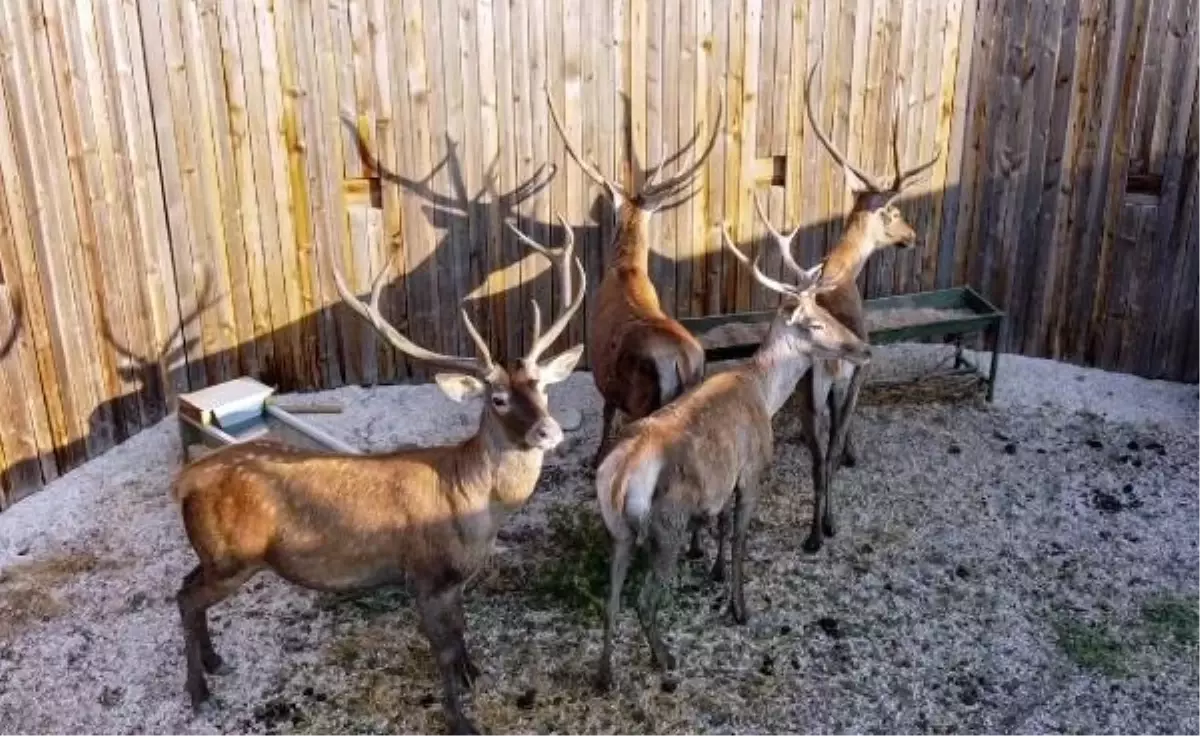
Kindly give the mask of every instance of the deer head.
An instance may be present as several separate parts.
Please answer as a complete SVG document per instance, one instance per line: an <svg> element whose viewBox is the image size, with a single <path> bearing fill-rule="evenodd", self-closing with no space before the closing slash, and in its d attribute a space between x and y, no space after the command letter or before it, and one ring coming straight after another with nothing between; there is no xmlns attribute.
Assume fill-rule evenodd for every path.
<svg viewBox="0 0 1200 736"><path fill-rule="evenodd" d="M726 227L722 227L723 243L743 265L750 267L755 278L762 286L783 296L770 330L778 333L794 351L810 354L816 358L843 359L858 365L869 362L871 357L869 345L838 320L817 302L817 295L839 288L836 281L822 279L823 262L807 269L800 267L791 255L791 242L797 233L798 229L784 236L771 226L759 207L759 213L784 259L786 265L796 278L796 284L789 284L766 275L759 267L759 255L751 260L734 245Z"/></svg>
<svg viewBox="0 0 1200 736"><path fill-rule="evenodd" d="M543 334L541 327L541 314L537 302L533 302L533 343L525 355L510 366L503 366L493 360L486 341L481 337L464 308L460 312L466 330L477 350L477 357L470 358L441 354L417 345L402 334L382 316L378 304L383 284L397 253L394 249L386 264L372 280L370 300L365 302L352 293L334 259L330 257L336 288L348 306L371 324L391 346L412 358L451 371L435 374L435 380L443 392L454 401L461 402L481 395L484 399L485 421L493 421L502 428L509 442L524 449L549 450L563 439L563 429L548 411L547 387L569 376L582 355L583 345L578 345L545 362L539 359L564 330L572 317L582 304L586 290L586 276L580 259L574 258L580 285L570 304Z"/></svg>
<svg viewBox="0 0 1200 736"><path fill-rule="evenodd" d="M585 159L577 150L567 135L549 89L545 89L551 119L569 156L594 182L602 187L617 213L618 220L623 222L630 212L649 214L678 207L692 198L699 189L692 187L715 145L723 113L722 97L718 94L718 107L711 137L697 159L696 146L704 126L698 123L691 138L677 151L644 171L634 170L634 178L642 182L632 190L626 189L615 181L604 176L596 165ZM656 181L664 169L680 159L691 150L691 161L665 181Z"/></svg>
<svg viewBox="0 0 1200 736"><path fill-rule="evenodd" d="M901 169L901 157L898 136L902 95L898 84L893 97L894 115L892 127L892 157L895 174L890 183L866 171L849 160L820 128L812 106L811 85L820 65L819 61L810 71L805 88L806 108L808 119L815 135L827 151L843 168L846 181L854 197L850 218L863 218L868 236L878 245L897 245L907 249L916 244L916 232L893 203L903 190L915 183L936 164L940 157L940 150L928 161L908 170Z"/></svg>

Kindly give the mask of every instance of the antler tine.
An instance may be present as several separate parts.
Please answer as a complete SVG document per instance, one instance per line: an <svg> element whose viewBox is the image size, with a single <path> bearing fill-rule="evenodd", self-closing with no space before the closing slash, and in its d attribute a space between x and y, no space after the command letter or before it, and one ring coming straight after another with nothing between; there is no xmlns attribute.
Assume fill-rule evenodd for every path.
<svg viewBox="0 0 1200 736"><path fill-rule="evenodd" d="M543 352L558 338L574 315L582 305L586 291L586 274L581 260L576 256L574 260L580 283L570 306L553 322L545 333L536 335L534 342L524 359L531 363L536 362ZM540 322L540 312L535 312L539 317Z"/></svg>
<svg viewBox="0 0 1200 736"><path fill-rule="evenodd" d="M626 199L630 198L626 191L601 173L596 165L589 162L581 156L572 143L567 135L556 108L550 91L547 86L545 93L552 121L563 143L567 153L594 182L606 188L615 202L618 198Z"/></svg>
<svg viewBox="0 0 1200 736"><path fill-rule="evenodd" d="M764 225L775 241L777 245L785 265L798 276L802 276L806 273L795 260L791 250L792 242L800 228L798 227L786 235L781 233L772 226L766 214L758 193L754 192L754 199L755 208Z"/></svg>
<svg viewBox="0 0 1200 736"><path fill-rule="evenodd" d="M893 138L892 142L893 156L893 163L896 175L891 191L898 193L907 186L917 181L918 177L934 166L940 158L941 150L936 150L933 157L913 168L906 170L902 170L898 136L902 97L900 93L901 87L898 83L895 99L896 114L893 126Z"/></svg>
<svg viewBox="0 0 1200 736"><path fill-rule="evenodd" d="M371 302L365 303L352 293L331 252L328 259L333 273L336 288L346 305L367 321L397 350L415 359L437 366L479 374L487 374L494 366L490 354L464 309L462 313L468 332L481 352L478 359L446 355L423 348L407 338L385 319L378 309L378 303L385 275L389 272L396 255L394 250L383 267L372 280Z"/></svg>
<svg viewBox="0 0 1200 736"><path fill-rule="evenodd" d="M712 134L702 153L696 158L696 150L693 144L686 144L684 150L691 146L692 154L692 161L680 172L666 181L658 184L645 186L640 195L644 201L670 196L679 189L690 185L700 173L707 159L714 149L720 132L723 115L723 104L722 95L718 95L717 99L718 103L717 114L713 125ZM698 136L702 126L698 124L694 138ZM662 164L655 168L661 168Z"/></svg>
<svg viewBox="0 0 1200 736"><path fill-rule="evenodd" d="M864 184L876 191L886 191L886 187L874 176L866 172L851 162L847 158L832 142L821 129L816 119L816 115L812 106L811 88L813 80L820 65L819 60L810 71L805 87L806 111L812 130L828 153L840 164L851 171L862 180Z"/></svg>
<svg viewBox="0 0 1200 736"><path fill-rule="evenodd" d="M727 230L727 225L723 223L721 230L724 245L728 248L743 265L750 265L750 259L739 249L735 246Z"/></svg>
<svg viewBox="0 0 1200 736"><path fill-rule="evenodd" d="M753 274L755 278L760 284L769 289L778 293L795 296L803 290L795 286L784 283L766 275L759 267L760 256L756 256L751 265Z"/></svg>
<svg viewBox="0 0 1200 736"><path fill-rule="evenodd" d="M572 278L570 262L574 251L575 243L575 234L567 219L560 213L556 213L556 217L564 229L565 241L563 245L556 248L552 248L539 243L516 227L512 222L505 223L511 232L523 243L531 249L545 257L559 267L561 282L561 299L564 304L570 299L572 292Z"/></svg>

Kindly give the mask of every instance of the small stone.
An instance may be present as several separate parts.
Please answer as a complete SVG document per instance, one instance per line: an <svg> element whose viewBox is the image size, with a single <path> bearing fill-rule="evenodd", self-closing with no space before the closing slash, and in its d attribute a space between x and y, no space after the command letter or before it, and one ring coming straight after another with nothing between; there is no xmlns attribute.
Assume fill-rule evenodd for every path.
<svg viewBox="0 0 1200 736"><path fill-rule="evenodd" d="M437 702L437 698L432 694L426 694L420 699L419 704L423 707L428 708L434 706Z"/></svg>
<svg viewBox="0 0 1200 736"><path fill-rule="evenodd" d="M1004 452L1009 455L1015 455L1017 451L1017 445L1010 442L1004 446Z"/></svg>
<svg viewBox="0 0 1200 736"><path fill-rule="evenodd" d="M1126 444L1127 448L1132 451L1136 451L1140 449L1140 446L1138 442L1132 440Z"/></svg>
<svg viewBox="0 0 1200 736"><path fill-rule="evenodd" d="M817 623L824 633L832 638L837 639L842 638L843 634L840 628L840 625L837 619L830 617L823 617L817 620Z"/></svg>
<svg viewBox="0 0 1200 736"><path fill-rule="evenodd" d="M526 710L532 709L535 704L537 693L536 688L529 688L521 695L516 699L516 705L519 709Z"/></svg>
<svg viewBox="0 0 1200 736"><path fill-rule="evenodd" d="M1156 451L1165 450L1162 444L1156 441L1153 441L1146 444L1144 448L1148 451Z"/></svg>
<svg viewBox="0 0 1200 736"><path fill-rule="evenodd" d="M801 669L801 664L798 657L793 656L791 659L791 665L793 669L797 671Z"/></svg>
<svg viewBox="0 0 1200 736"><path fill-rule="evenodd" d="M1093 438L1087 440L1086 443L1087 446L1093 449L1100 449L1103 447L1103 443L1097 439Z"/></svg>
<svg viewBox="0 0 1200 736"><path fill-rule="evenodd" d="M660 689L663 693L670 694L675 692L678 687L678 683L675 679L665 678L660 684Z"/></svg>
<svg viewBox="0 0 1200 736"><path fill-rule="evenodd" d="M143 592L136 592L127 599L126 605L126 609L131 612L141 610L147 604L147 595Z"/></svg>
<svg viewBox="0 0 1200 736"><path fill-rule="evenodd" d="M1042 454L1042 455L1046 454L1046 450L1043 448L1037 448L1036 451L1037 454Z"/></svg>
<svg viewBox="0 0 1200 736"><path fill-rule="evenodd" d="M766 655L763 660L758 671L765 676L774 676L774 660L772 656Z"/></svg>
<svg viewBox="0 0 1200 736"><path fill-rule="evenodd" d="M123 700L124 694L123 688L111 686L105 686L100 693L99 700L100 704L107 708L111 708L117 706Z"/></svg>
<svg viewBox="0 0 1200 736"><path fill-rule="evenodd" d="M1143 460L1136 458L1131 463L1133 467L1138 468L1143 467Z"/></svg>
<svg viewBox="0 0 1200 736"><path fill-rule="evenodd" d="M954 573L957 578L962 579L967 579L970 575L970 571L966 566L962 565L958 565L955 569Z"/></svg>
<svg viewBox="0 0 1200 736"><path fill-rule="evenodd" d="M957 455L961 454L962 450L960 446L956 444L951 444L948 448L948 453L952 455Z"/></svg>
<svg viewBox="0 0 1200 736"><path fill-rule="evenodd" d="M787 624L781 625L779 630L781 635L787 636L791 631L791 627Z"/></svg>
<svg viewBox="0 0 1200 736"><path fill-rule="evenodd" d="M1128 483L1123 486L1122 491L1127 494L1133 493L1134 488L1133 483Z"/></svg>
<svg viewBox="0 0 1200 736"><path fill-rule="evenodd" d="M311 686L303 688L303 695L306 697L312 698L314 694L314 690Z"/></svg>

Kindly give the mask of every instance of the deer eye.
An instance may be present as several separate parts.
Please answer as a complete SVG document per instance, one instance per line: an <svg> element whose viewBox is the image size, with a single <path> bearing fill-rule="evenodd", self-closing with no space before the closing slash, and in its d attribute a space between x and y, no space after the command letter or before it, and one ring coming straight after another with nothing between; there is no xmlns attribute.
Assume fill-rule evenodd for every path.
<svg viewBox="0 0 1200 736"><path fill-rule="evenodd" d="M491 400L492 405L497 409L502 410L507 409L509 405L509 398L507 394L502 394L498 393L492 395Z"/></svg>

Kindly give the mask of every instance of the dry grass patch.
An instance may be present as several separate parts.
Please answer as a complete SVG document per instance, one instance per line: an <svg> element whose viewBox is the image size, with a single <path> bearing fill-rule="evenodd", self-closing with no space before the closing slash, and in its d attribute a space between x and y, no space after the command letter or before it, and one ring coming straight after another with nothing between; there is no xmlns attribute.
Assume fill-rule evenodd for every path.
<svg viewBox="0 0 1200 736"><path fill-rule="evenodd" d="M61 589L76 577L115 566L112 562L87 552L70 552L15 564L0 571L0 641L7 641L34 623L47 621L60 616L70 610L69 599Z"/></svg>

